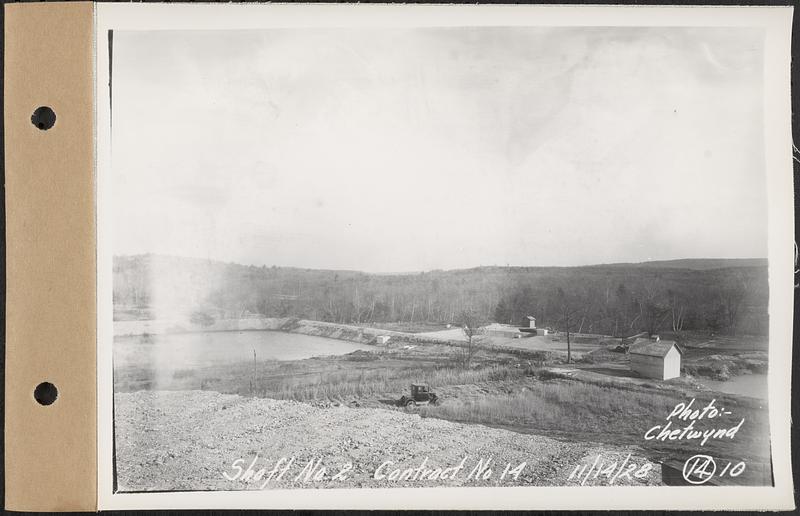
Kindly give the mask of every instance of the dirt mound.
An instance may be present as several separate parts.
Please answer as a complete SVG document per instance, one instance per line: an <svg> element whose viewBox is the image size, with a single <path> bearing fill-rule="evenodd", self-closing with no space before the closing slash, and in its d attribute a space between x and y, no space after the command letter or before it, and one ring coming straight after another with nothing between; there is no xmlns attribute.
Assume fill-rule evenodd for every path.
<svg viewBox="0 0 800 516"><path fill-rule="evenodd" d="M354 361L374 361L379 360L380 357L377 354L370 351L361 350L357 350L350 353L343 355L343 360Z"/></svg>
<svg viewBox="0 0 800 516"><path fill-rule="evenodd" d="M689 360L683 367L686 372L695 376L700 376L724 382L734 376L751 373L760 374L766 374L768 369L768 362L766 354L753 352L749 353L731 355L719 354L713 354Z"/></svg>
<svg viewBox="0 0 800 516"><path fill-rule="evenodd" d="M118 483L120 491L171 490L235 490L269 488L399 487L434 487L464 485L502 486L521 485L572 485L568 477L575 467L587 461L597 448L596 443L567 443L540 436L528 435L476 425L460 424L396 411L367 408L332 407L323 408L297 402L247 398L204 391L142 391L115 394L115 422ZM393 462L379 471L387 474L395 468L429 470L457 467L464 460L463 468L452 478L395 480L374 478L376 470L387 461ZM294 461L281 480L247 482L230 480L254 461L253 472L262 469L271 470L280 458ZM493 474L485 479L468 478L479 461L490 459ZM319 481L304 481L303 469L309 462L327 470ZM648 478L621 481L617 484L660 484L660 467L656 464ZM604 446L602 452L616 455L633 452L632 460L642 464L649 462L633 449ZM524 462L525 466L516 479L509 475L500 480L507 463L513 468ZM353 466L344 479L332 480L333 476L348 462Z"/></svg>

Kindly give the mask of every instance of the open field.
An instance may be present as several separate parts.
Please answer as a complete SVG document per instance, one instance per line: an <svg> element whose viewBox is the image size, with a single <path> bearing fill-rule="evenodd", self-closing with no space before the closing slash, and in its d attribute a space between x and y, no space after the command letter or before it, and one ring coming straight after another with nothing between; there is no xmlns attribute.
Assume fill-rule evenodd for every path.
<svg viewBox="0 0 800 516"><path fill-rule="evenodd" d="M700 379L704 378L716 381L725 381L741 375L766 375L768 371L768 342L765 338L752 336L704 338L696 335L682 335L683 339L677 339L684 351L681 366L684 374ZM624 370L628 370L629 358L626 354L613 352L611 346L588 345L589 351L577 355L577 361L581 366L604 371L614 376L620 376L609 369L616 367Z"/></svg>
<svg viewBox="0 0 800 516"><path fill-rule="evenodd" d="M501 346L515 348L528 351L546 351L559 353L565 357L568 350L566 337L553 335L546 336L535 336L516 339L510 338L490 337L490 345L495 346ZM579 358L586 354L599 348L597 342L590 342L575 339L569 345L573 360Z"/></svg>
<svg viewBox="0 0 800 516"><path fill-rule="evenodd" d="M762 402L706 392L683 393L681 389L650 388L635 384L627 385L611 381L591 383L581 379L554 379L542 381L531 380L515 383L514 387L503 392L499 389L474 399L449 398L440 405L424 407L420 410L426 416L443 418L454 421L470 422L510 429L523 433L532 433L575 440L589 439L610 444L640 445L647 450L652 458L681 457L687 458L696 453L708 453L718 457L746 459L755 462L764 462L769 452L767 413ZM694 398L697 407L705 407L713 398L715 407L723 407L731 413L697 425L697 428L730 427L737 425L743 417L746 421L734 439L711 440L701 447L697 442L677 441L645 441L642 436L653 426L665 423L666 418L678 403L685 403Z"/></svg>
<svg viewBox="0 0 800 516"><path fill-rule="evenodd" d="M157 388L173 390L197 389L301 401L318 400L340 402L355 394L369 395L406 390L411 381L430 383L434 387L485 380L513 378L521 376L524 368L550 360L556 364L559 360L544 352L529 353L523 356L478 349L472 359L472 367L468 369L463 366L465 351L461 348L442 344L416 345L395 341L384 347L372 347L372 351L359 351L343 355L311 358L303 360L279 360L251 359L228 363L221 361L214 365L196 367L192 364L182 368L173 361L165 366L174 372L169 379L160 378L157 356L147 355L127 360L132 366L115 368L115 392Z"/></svg>
<svg viewBox="0 0 800 516"><path fill-rule="evenodd" d="M522 434L546 436L572 442L589 441L613 446L638 446L649 459L687 457L700 452L759 463L767 461L769 447L766 403L760 400L709 392L700 378L686 377L663 382L630 376L625 355L597 346L568 366L563 352L480 348L473 357L469 369L464 363L464 348L443 344L412 344L396 338L387 345L342 355L293 360L251 360L200 367L176 368L168 380L155 383L157 366L143 362L115 370L115 392L125 392L156 389L213 391L254 397L305 402L320 409L347 407L406 413L395 401L408 391L409 383L428 383L441 398L441 405L419 408L419 416L499 428ZM642 438L647 429L663 423L676 404L689 402L693 396L700 407L715 399L716 406L723 406L732 413L713 422L713 426L733 426L744 417L745 421L734 440L715 440L701 447L697 443L648 441ZM709 360L709 356L702 350L691 358Z"/></svg>

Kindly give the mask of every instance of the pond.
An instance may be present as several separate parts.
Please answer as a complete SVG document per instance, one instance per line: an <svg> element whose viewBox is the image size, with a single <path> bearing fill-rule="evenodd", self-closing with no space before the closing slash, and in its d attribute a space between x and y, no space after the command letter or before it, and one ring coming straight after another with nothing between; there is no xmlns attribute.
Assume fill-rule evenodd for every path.
<svg viewBox="0 0 800 516"><path fill-rule="evenodd" d="M268 360L286 361L304 359L316 356L342 355L358 350L375 349L371 346L321 337L273 331L222 331L212 332L115 337L113 347L115 368L126 367L139 367L150 368L155 365L172 369L212 366L251 361L255 358L259 361Z"/></svg>
<svg viewBox="0 0 800 516"><path fill-rule="evenodd" d="M733 377L726 381L718 381L705 379L701 379L701 382L710 388L717 391L732 394L742 395L762 399L768 399L767 375L763 374L747 374Z"/></svg>

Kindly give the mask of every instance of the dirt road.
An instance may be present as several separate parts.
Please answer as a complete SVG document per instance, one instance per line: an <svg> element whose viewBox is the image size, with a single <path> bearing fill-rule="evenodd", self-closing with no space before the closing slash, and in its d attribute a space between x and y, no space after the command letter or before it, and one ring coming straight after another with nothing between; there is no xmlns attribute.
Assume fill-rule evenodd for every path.
<svg viewBox="0 0 800 516"><path fill-rule="evenodd" d="M622 460L631 452L628 464L650 464L653 470L643 479L621 477L615 485L659 485L661 480L660 465L650 463L637 448L612 447L588 442L571 443L477 425L460 424L392 410L340 407L321 408L299 402L249 398L206 391L144 391L115 394L115 421L118 485L120 491L173 490L232 490L274 488L407 487L547 485L575 485L580 481L568 478L577 465L591 465L597 456L605 465ZM291 462L282 476L265 482L281 457ZM492 473L475 475L479 460L486 464ZM609 481L601 476L586 483L603 484ZM525 462L515 478L511 470ZM334 479L349 462L353 467ZM248 480L242 480L252 463ZM407 475L405 479L391 478L395 475ZM502 475L508 463L509 473Z"/></svg>

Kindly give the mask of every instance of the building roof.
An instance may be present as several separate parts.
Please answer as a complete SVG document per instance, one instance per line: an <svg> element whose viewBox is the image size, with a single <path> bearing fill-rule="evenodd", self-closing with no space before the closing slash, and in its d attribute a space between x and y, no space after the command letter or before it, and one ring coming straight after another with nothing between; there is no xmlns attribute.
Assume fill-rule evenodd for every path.
<svg viewBox="0 0 800 516"><path fill-rule="evenodd" d="M666 340L655 341L645 338L639 338L630 345L628 353L632 354L661 357L661 358L665 357L668 352L674 346L682 356L683 352L679 346L674 341Z"/></svg>
<svg viewBox="0 0 800 516"><path fill-rule="evenodd" d="M526 316L527 319L532 320L536 318L532 316Z"/></svg>

